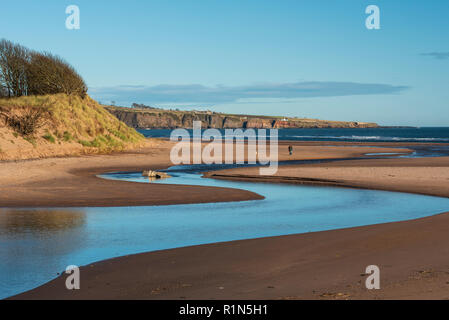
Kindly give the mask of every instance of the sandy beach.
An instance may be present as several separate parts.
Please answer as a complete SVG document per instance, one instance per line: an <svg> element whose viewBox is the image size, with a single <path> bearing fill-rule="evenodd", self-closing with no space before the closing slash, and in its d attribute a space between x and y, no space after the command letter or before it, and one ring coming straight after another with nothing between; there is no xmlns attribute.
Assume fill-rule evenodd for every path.
<svg viewBox="0 0 449 320"><path fill-rule="evenodd" d="M0 49L0 301L13 300L145 300L142 306L149 315L163 314L165 318L281 317L282 312L303 316L303 300L449 300L449 71L449 18L449 1L381 1L370 3L363 1L195 1L81 1L73 3L25 1L2 2ZM115 304L109 309L117 315L120 302ZM132 306L124 306L127 315L136 309Z"/></svg>
<svg viewBox="0 0 449 320"><path fill-rule="evenodd" d="M448 299L449 264L447 242L449 238L449 215L444 213L423 219L339 230L213 244L154 252L117 258L100 262L81 268L84 286L82 291L67 291L64 286L65 277L60 277L41 287L14 297L18 299L365 299ZM234 189L170 185L140 184L103 180L94 176L99 173L118 171L140 171L144 169L160 169L170 166L168 155L171 146L165 143L135 152L110 155L98 155L2 163L1 170L0 201L3 207L113 206L168 204L261 199L259 195L246 191ZM213 178L333 185L338 186L388 190L449 197L449 156L441 158L348 160L315 164L281 166L274 177L259 177L256 168L241 168L208 173ZM312 143L294 143L295 153L291 158L281 144L280 160L363 158L366 153L405 152L402 144L376 144L377 148L362 144L316 142ZM382 268L382 290L369 291L364 288L364 267L374 263Z"/></svg>
<svg viewBox="0 0 449 320"><path fill-rule="evenodd" d="M107 155L93 155L32 160L3 162L0 168L0 174L2 178L0 184L0 199L1 207L53 207L155 205L210 202L237 201L261 199L259 195L242 190L188 186L176 186L147 184L143 185L139 184L104 180L96 177L97 174L122 171L137 172L149 169L155 170L170 167L170 151L173 144L167 141L154 143L137 151L131 151ZM404 152L404 149L390 148L350 148L345 146L322 148L318 146L302 146L302 152L290 157L284 147L279 153L279 160L318 159L327 159L359 157L371 152ZM128 188L122 188L125 183Z"/></svg>
<svg viewBox="0 0 449 320"><path fill-rule="evenodd" d="M277 173L272 176L259 176L256 168L239 168L208 173L207 177L225 179L280 183L309 184L371 189L412 193L445 197L449 197L449 157L437 157L433 158L389 159L377 159L351 160L317 164L289 165L280 167Z"/></svg>

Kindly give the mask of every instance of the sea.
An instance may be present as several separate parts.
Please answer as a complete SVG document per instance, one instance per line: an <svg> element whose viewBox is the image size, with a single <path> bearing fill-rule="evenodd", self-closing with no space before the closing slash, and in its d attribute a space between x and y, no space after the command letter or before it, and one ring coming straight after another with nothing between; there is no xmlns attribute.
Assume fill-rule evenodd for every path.
<svg viewBox="0 0 449 320"><path fill-rule="evenodd" d="M397 127L393 128L330 128L308 129L278 129L278 140L305 141L337 141L360 142L384 142L437 143L449 143L449 127ZM167 129L153 129L149 130L141 129L139 130L145 137L165 138L169 138L173 130ZM225 129L218 129L224 135ZM192 134L192 129L187 130Z"/></svg>

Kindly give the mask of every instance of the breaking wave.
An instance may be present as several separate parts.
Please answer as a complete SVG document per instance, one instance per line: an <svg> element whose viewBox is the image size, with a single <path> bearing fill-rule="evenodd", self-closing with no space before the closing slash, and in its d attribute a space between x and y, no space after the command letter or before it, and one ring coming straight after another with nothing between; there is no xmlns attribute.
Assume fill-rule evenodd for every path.
<svg viewBox="0 0 449 320"><path fill-rule="evenodd" d="M307 135L295 135L291 138L306 139L323 139L346 140L365 140L388 141L406 141L411 142L409 141L426 142L448 142L449 138L432 138L428 137L422 138L418 137L400 137L378 136L362 136L358 135L344 136L325 136L313 135L315 136Z"/></svg>

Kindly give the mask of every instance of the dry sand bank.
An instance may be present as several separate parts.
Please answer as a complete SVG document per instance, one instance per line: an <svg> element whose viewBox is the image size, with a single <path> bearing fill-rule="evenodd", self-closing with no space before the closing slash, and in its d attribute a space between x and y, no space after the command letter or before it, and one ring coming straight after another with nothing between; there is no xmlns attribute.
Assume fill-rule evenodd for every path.
<svg viewBox="0 0 449 320"><path fill-rule="evenodd" d="M150 184L138 184L130 182L109 181L94 176L101 173L119 171L142 171L146 169L160 169L171 166L168 156L170 148L164 144L156 147L151 147L138 151L107 155L98 155L1 163L0 170L0 207L68 207L91 206L129 206L198 203L220 201L240 201L258 199L263 198L255 193L242 190L193 186Z"/></svg>
<svg viewBox="0 0 449 320"><path fill-rule="evenodd" d="M449 197L449 157L439 157L437 158L387 159L376 159L354 160L315 164L281 166L276 174L272 176L259 176L257 168L241 168L218 171L208 173L207 177L238 180L270 182L277 182L339 186L395 191Z"/></svg>
<svg viewBox="0 0 449 320"><path fill-rule="evenodd" d="M125 171L142 171L146 169L160 169L172 166L169 158L172 142L164 141L139 150L109 155L97 155L10 162L0 162L0 207L58 207L152 205L250 200L263 198L251 192L233 189L157 184L139 184L127 182L107 181L94 176L103 172ZM360 156L368 152L377 152L381 148L362 148L334 147L324 148L315 146L303 147L303 152L293 157L289 157L285 148L281 150L279 159L313 159L344 158ZM397 149L384 149L393 152Z"/></svg>

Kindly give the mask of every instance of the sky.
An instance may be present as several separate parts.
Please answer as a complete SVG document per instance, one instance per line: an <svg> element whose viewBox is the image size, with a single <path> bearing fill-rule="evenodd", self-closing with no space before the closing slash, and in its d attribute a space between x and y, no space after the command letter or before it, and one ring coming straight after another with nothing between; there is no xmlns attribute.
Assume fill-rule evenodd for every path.
<svg viewBox="0 0 449 320"><path fill-rule="evenodd" d="M129 0L125 1L81 0L16 0L2 3L0 11L0 36L30 48L60 55L75 67L89 85L89 95L105 104L114 103L125 106L138 103L161 107L174 107L182 109L208 109L221 112L293 116L337 120L377 122L382 125L449 126L449 1L445 0L306 0ZM80 10L80 30L66 29L66 8L76 4ZM367 29L365 23L368 16L365 12L367 5L376 5L380 10L380 29Z"/></svg>

